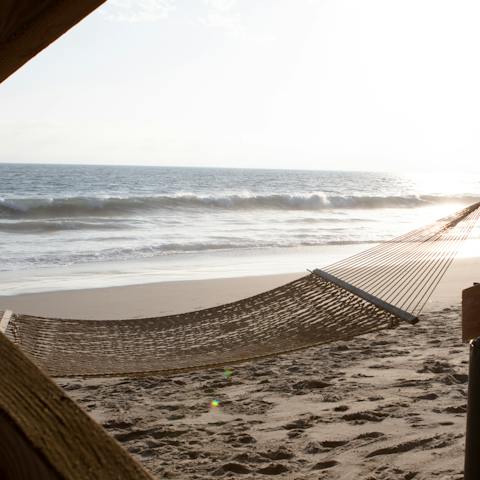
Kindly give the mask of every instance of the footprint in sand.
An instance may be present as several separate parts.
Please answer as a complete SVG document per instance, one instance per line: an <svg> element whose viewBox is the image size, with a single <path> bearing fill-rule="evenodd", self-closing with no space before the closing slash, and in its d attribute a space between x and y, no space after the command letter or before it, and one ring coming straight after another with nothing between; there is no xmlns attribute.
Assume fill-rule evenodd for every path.
<svg viewBox="0 0 480 480"><path fill-rule="evenodd" d="M289 460L293 458L294 457L294 453L290 450L285 447L281 446L279 448L262 452L259 452L259 454L267 459L276 461L281 460Z"/></svg>
<svg viewBox="0 0 480 480"><path fill-rule="evenodd" d="M334 460L327 460L329 461L325 461L319 462L312 466L312 470L323 470L331 468L339 464L338 463L338 462Z"/></svg>
<svg viewBox="0 0 480 480"><path fill-rule="evenodd" d="M111 419L103 423L103 427L107 429L118 429L123 430L132 427L133 423L132 423L128 421Z"/></svg>
<svg viewBox="0 0 480 480"><path fill-rule="evenodd" d="M265 463L269 460L263 456L265 455L249 452L243 452L233 456L231 459L232 462L244 464L254 464Z"/></svg>
<svg viewBox="0 0 480 480"><path fill-rule="evenodd" d="M304 453L313 455L314 454L320 453L325 451L319 442L313 441L309 441L306 445L304 449Z"/></svg>
<svg viewBox="0 0 480 480"><path fill-rule="evenodd" d="M239 474L241 475L250 473L250 469L243 465L238 463L230 462L221 466L212 472L212 475L216 476L220 476L225 474L226 473L230 473Z"/></svg>
<svg viewBox="0 0 480 480"><path fill-rule="evenodd" d="M279 475L285 473L289 471L288 467L282 464L274 463L271 464L256 471L259 473L265 475Z"/></svg>
<svg viewBox="0 0 480 480"><path fill-rule="evenodd" d="M376 439L380 438L385 437L385 434L381 432L377 432L375 431L373 432L366 432L361 434L356 437L356 439L361 440L367 440Z"/></svg>
<svg viewBox="0 0 480 480"><path fill-rule="evenodd" d="M292 393L298 395L304 395L330 386L330 384L326 382L319 380L311 379L313 380L304 380L296 383L292 385L292 389L293 389Z"/></svg>
<svg viewBox="0 0 480 480"><path fill-rule="evenodd" d="M443 412L453 414L465 414L467 411L467 406L465 403L464 405L454 406L449 406L444 409Z"/></svg>
<svg viewBox="0 0 480 480"><path fill-rule="evenodd" d="M329 440L324 441L320 442L320 445L324 448L328 450L334 449L345 445L349 442L347 441L343 441L339 440L335 441Z"/></svg>
<svg viewBox="0 0 480 480"><path fill-rule="evenodd" d="M408 471L401 469L397 467L391 467L384 465L376 468L372 474L369 478L369 480L391 480L395 479L402 480L412 480L416 478L419 472L413 471Z"/></svg>
<svg viewBox="0 0 480 480"><path fill-rule="evenodd" d="M345 414L341 418L347 421L351 421L357 424L362 424L366 422L382 422L389 415L381 412L369 411L363 411L365 412L360 412Z"/></svg>
<svg viewBox="0 0 480 480"><path fill-rule="evenodd" d="M416 397L415 400L434 400L438 398L438 395L434 393L430 393L422 395Z"/></svg>
<svg viewBox="0 0 480 480"><path fill-rule="evenodd" d="M431 443L434 439L433 436L428 438L418 439L400 443L392 446L379 449L373 451L366 455L366 458L370 458L381 455L389 455L403 453L407 452Z"/></svg>
<svg viewBox="0 0 480 480"><path fill-rule="evenodd" d="M310 428L313 426L313 422L309 420L305 419L298 419L296 420L291 422L283 426L284 429L289 430L295 430L293 429L304 430Z"/></svg>
<svg viewBox="0 0 480 480"><path fill-rule="evenodd" d="M429 437L411 440L406 442L404 442L388 447L375 450L369 453L365 458L371 458L376 456L385 455L401 454L413 450L418 449L425 450L440 449L453 444L456 440L456 439L464 435L443 434L432 437Z"/></svg>

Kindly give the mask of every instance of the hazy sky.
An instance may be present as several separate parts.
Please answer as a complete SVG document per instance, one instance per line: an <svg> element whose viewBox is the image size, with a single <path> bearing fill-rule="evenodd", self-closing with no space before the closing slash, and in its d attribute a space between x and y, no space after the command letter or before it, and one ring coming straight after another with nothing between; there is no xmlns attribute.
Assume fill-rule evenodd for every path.
<svg viewBox="0 0 480 480"><path fill-rule="evenodd" d="M480 44L480 2L471 0L111 0L0 85L0 162L120 163L169 165L382 170L449 169L480 171L480 63L477 55Z"/></svg>

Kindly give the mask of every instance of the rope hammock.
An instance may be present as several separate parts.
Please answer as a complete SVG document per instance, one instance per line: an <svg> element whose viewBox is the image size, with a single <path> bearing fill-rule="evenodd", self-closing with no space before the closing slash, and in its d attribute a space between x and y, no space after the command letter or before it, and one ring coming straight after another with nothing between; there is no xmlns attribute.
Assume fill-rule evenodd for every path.
<svg viewBox="0 0 480 480"><path fill-rule="evenodd" d="M346 340L358 335L395 327L402 321L416 323L418 316L455 257L461 242L467 238L480 215L480 202L445 218L326 267L280 287L236 302L192 312L155 318L101 321L48 318L17 314L5 315L0 327L32 360L51 376L112 376L175 372L225 365L284 353L339 340Z"/></svg>

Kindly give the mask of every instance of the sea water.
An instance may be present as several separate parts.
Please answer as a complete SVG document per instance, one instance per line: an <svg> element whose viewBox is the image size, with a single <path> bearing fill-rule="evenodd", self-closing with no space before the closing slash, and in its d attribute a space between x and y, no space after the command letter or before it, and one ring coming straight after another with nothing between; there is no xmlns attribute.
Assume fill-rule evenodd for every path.
<svg viewBox="0 0 480 480"><path fill-rule="evenodd" d="M360 172L112 166L0 164L0 295L35 291L106 286L159 281L238 276L302 271L324 265L379 242L389 239L480 199L480 179L470 176L442 176Z"/></svg>

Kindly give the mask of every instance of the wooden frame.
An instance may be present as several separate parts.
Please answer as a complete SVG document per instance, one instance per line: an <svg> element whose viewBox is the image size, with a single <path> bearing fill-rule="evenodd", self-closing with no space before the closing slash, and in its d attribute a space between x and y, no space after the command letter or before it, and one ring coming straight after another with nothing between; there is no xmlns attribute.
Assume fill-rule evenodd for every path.
<svg viewBox="0 0 480 480"><path fill-rule="evenodd" d="M65 480L153 480L152 476L138 463L132 457L49 378L22 353L19 348L7 339L5 335L0 334L0 478L22 480L38 479Z"/></svg>
<svg viewBox="0 0 480 480"><path fill-rule="evenodd" d="M465 342L475 338L480 337L480 284L474 284L473 286L462 291L462 337Z"/></svg>
<svg viewBox="0 0 480 480"><path fill-rule="evenodd" d="M0 5L0 83L7 78L38 53L45 48L107 0L1 0Z"/></svg>

